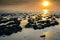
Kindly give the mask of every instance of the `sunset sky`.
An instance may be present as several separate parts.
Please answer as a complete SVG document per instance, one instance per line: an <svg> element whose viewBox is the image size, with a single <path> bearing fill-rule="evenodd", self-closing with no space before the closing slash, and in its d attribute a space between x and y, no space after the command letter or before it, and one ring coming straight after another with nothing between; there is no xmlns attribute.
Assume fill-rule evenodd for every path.
<svg viewBox="0 0 60 40"><path fill-rule="evenodd" d="M60 0L0 0L0 9L34 9L32 10L39 9L45 9L43 8L50 9L60 9ZM42 5L43 1L47 1L50 2L51 5L50 5L46 7L45 7Z"/></svg>

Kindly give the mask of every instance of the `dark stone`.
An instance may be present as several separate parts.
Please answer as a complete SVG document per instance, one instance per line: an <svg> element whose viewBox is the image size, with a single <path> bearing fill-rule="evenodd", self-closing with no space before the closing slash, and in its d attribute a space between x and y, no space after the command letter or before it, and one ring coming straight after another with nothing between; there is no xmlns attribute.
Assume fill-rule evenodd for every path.
<svg viewBox="0 0 60 40"><path fill-rule="evenodd" d="M8 36L14 33L21 32L22 30L21 26L18 25L20 25L20 21L17 20L19 19L13 18L8 21L7 20L4 22L2 23L5 23L6 21L6 23L10 21L14 21L15 22L11 22L5 25L3 24L4 25L0 25L0 36L4 35L8 35Z"/></svg>
<svg viewBox="0 0 60 40"><path fill-rule="evenodd" d="M42 35L39 37L46 37L46 35Z"/></svg>

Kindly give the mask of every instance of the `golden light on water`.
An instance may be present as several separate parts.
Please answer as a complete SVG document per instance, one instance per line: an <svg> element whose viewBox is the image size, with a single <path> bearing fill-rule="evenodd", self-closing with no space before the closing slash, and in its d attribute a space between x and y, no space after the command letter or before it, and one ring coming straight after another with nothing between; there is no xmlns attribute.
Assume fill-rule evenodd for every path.
<svg viewBox="0 0 60 40"><path fill-rule="evenodd" d="M46 20L46 18L42 18L42 20Z"/></svg>
<svg viewBox="0 0 60 40"><path fill-rule="evenodd" d="M47 8L46 10L45 8L43 11L44 14L47 14L48 12Z"/></svg>
<svg viewBox="0 0 60 40"><path fill-rule="evenodd" d="M34 19L38 16L35 15L36 16L32 16L30 17Z"/></svg>
<svg viewBox="0 0 60 40"><path fill-rule="evenodd" d="M46 20L46 18L49 14L49 11L47 9L43 9L41 14L42 16L42 20Z"/></svg>
<svg viewBox="0 0 60 40"><path fill-rule="evenodd" d="M49 15L50 14L49 11L49 7L51 7L51 2L47 0L43 0L42 3L42 10L43 8L42 13L43 18L44 17Z"/></svg>
<svg viewBox="0 0 60 40"><path fill-rule="evenodd" d="M34 20L36 16L32 16L32 17Z"/></svg>
<svg viewBox="0 0 60 40"><path fill-rule="evenodd" d="M42 3L42 9L43 9L41 14L42 14L43 17L48 16L50 15L49 10L50 8L52 3L48 0L43 0Z"/></svg>

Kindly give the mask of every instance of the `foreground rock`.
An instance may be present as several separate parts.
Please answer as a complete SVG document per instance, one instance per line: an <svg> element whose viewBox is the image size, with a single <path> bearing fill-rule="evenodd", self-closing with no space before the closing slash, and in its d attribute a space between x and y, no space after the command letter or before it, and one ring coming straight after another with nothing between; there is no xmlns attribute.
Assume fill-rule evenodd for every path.
<svg viewBox="0 0 60 40"><path fill-rule="evenodd" d="M32 28L36 30L37 29L43 29L47 27L51 27L59 24L55 18L50 18L50 20L46 19L48 20L41 20L35 21L35 19L30 19L29 18L28 23L25 27L26 28Z"/></svg>
<svg viewBox="0 0 60 40"><path fill-rule="evenodd" d="M6 20L0 19L1 23L0 24L0 36L5 35L11 35L13 33L17 33L19 31L20 33L22 29L20 25L20 21L16 18L11 18L8 20L7 18ZM2 22L2 20L3 20L3 21Z"/></svg>

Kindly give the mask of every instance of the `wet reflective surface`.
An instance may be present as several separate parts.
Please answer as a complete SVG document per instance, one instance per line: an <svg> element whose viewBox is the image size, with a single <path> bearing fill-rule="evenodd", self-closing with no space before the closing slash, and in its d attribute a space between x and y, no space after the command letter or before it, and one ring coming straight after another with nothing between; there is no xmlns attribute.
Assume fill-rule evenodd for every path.
<svg viewBox="0 0 60 40"><path fill-rule="evenodd" d="M13 34L9 36L4 35L0 36L0 40L60 40L60 30L59 32L60 28L60 24L53 27L54 26L51 27L39 30L35 30L31 28L26 28L22 27L24 26L28 23L27 20L23 20L25 21L21 21L21 27L24 29L20 32L18 32ZM44 38L39 36L41 36L42 35L46 35L46 37ZM56 19L58 20L59 23L60 21L59 22L60 19ZM22 22L23 22L23 23L22 24ZM25 25L25 23L26 23L26 24Z"/></svg>
<svg viewBox="0 0 60 40"><path fill-rule="evenodd" d="M48 17L48 16L44 17L40 15L28 15L28 16L26 16L27 14L25 16L22 16L18 18L8 18L7 19L4 17L4 18L0 18L0 40L60 40L60 31L59 30L60 30L60 19L59 18L55 18L55 17L50 16ZM21 17L22 17L22 18ZM27 18L26 18L27 17ZM27 26L28 25L28 26ZM26 26L27 26L27 27Z"/></svg>

